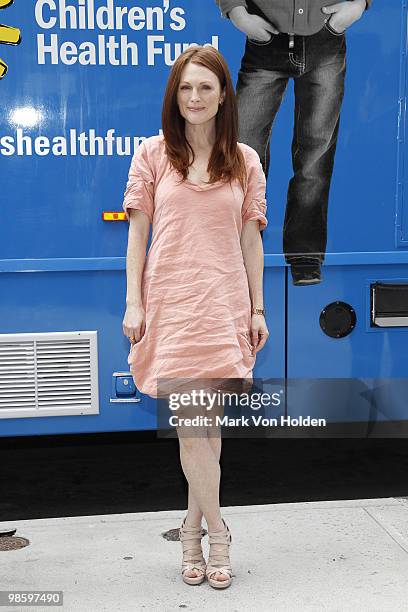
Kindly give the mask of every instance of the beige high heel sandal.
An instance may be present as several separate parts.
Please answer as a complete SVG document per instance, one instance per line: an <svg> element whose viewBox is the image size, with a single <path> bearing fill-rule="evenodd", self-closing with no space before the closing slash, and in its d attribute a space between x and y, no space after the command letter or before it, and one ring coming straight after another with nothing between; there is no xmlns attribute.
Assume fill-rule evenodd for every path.
<svg viewBox="0 0 408 612"><path fill-rule="evenodd" d="M206 563L203 554L201 546L201 539L207 532L201 527L193 527L185 526L185 517L179 531L179 538L182 544L183 551L182 572L183 581L187 584L192 585L197 585L202 583L205 578ZM201 574L197 576L186 576L185 571L194 569L199 570Z"/></svg>
<svg viewBox="0 0 408 612"><path fill-rule="evenodd" d="M230 564L229 553L229 547L232 541L231 534L228 527L223 518L224 528L222 531L212 532L208 532L209 537L210 551L206 569L206 575L210 585L215 588L225 588L231 585L232 579L232 568ZM219 580L211 576L216 574L217 571L225 575L229 578L225 580ZM220 545L228 547L226 555L220 548ZM216 545L218 550L213 547L211 551L211 545Z"/></svg>

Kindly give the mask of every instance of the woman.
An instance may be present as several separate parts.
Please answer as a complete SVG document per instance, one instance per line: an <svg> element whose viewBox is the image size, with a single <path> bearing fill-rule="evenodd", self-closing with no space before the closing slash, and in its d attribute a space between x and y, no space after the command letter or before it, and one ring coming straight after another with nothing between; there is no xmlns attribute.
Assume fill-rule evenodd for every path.
<svg viewBox="0 0 408 612"><path fill-rule="evenodd" d="M122 206L130 223L127 256L127 306L122 329L132 344L128 360L135 383L140 391L152 397L166 397L173 389L200 388L207 381L210 389L215 390L214 381L251 380L256 354L265 345L268 335L263 308L263 251L260 233L266 226L265 178L258 154L246 144L237 142L238 117L234 91L228 68L221 54L211 46L193 46L179 56L172 68L165 93L162 115L163 135L148 137L138 148L132 160ZM180 529L183 552L182 577L187 584L201 584L206 575L211 586L223 589L231 584L232 572L229 557L230 532L220 513L219 497L221 437L210 435L205 426L194 437L183 435L183 427L177 427L181 464L189 486L187 514ZM203 514L208 526L210 552L207 566L202 555L201 543ZM150 222L152 226L151 244L145 261Z"/></svg>

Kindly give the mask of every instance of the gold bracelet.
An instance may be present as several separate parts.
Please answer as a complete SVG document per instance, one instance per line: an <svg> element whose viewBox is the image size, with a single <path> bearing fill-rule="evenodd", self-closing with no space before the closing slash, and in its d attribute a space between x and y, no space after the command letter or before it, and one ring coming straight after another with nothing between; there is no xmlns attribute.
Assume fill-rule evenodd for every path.
<svg viewBox="0 0 408 612"><path fill-rule="evenodd" d="M254 308L253 306L252 310L252 314L258 314L265 315L265 309L263 308Z"/></svg>

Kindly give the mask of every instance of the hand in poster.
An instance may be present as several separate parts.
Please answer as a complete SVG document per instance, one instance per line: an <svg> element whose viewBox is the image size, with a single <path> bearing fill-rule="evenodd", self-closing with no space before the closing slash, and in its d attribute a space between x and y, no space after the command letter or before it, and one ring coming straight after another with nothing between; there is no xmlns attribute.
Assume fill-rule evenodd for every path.
<svg viewBox="0 0 408 612"><path fill-rule="evenodd" d="M271 38L271 34L278 34L279 32L275 26L258 15L250 14L247 11L245 7L234 7L229 13L230 19L238 29L245 33L249 38L261 42L266 42Z"/></svg>
<svg viewBox="0 0 408 612"><path fill-rule="evenodd" d="M342 2L326 7L322 7L322 12L330 16L328 20L330 27L339 33L343 32L348 28L356 21L360 19L366 7L366 0L355 0L351 2L347 1Z"/></svg>

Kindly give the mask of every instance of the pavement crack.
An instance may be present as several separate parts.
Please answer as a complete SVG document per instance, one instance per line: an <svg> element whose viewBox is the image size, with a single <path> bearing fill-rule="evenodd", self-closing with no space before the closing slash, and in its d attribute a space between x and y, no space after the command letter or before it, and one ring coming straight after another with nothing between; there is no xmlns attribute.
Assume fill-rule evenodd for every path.
<svg viewBox="0 0 408 612"><path fill-rule="evenodd" d="M397 530L390 526L386 526L378 519L365 507L363 509L377 525L391 537L394 541L404 552L408 553L408 542Z"/></svg>

